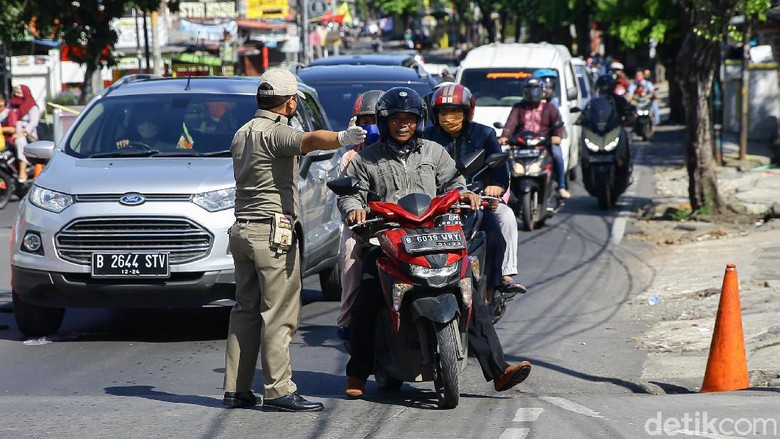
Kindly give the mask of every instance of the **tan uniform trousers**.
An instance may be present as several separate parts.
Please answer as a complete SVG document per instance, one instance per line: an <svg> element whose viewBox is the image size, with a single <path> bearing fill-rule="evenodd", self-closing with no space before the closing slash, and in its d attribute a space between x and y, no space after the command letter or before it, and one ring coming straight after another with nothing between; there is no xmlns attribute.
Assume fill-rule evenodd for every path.
<svg viewBox="0 0 780 439"><path fill-rule="evenodd" d="M297 387L292 379L289 345L299 323L301 284L298 248L295 242L287 253L277 254L269 249L270 224L258 223L235 223L230 230L229 247L234 259L236 288L236 303L231 312L227 340L224 392L242 392L251 390L259 353L260 353L264 387L263 396L270 399L288 395L296 391Z"/></svg>

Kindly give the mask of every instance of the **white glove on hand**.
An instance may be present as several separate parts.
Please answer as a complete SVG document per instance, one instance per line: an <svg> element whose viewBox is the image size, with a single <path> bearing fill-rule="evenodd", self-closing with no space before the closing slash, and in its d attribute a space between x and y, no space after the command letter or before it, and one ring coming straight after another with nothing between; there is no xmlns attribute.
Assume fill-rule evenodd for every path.
<svg viewBox="0 0 780 439"><path fill-rule="evenodd" d="M356 145L364 142L366 137L367 132L361 127L356 125L356 117L351 117L348 128L345 130L338 132L337 137L339 143L343 146Z"/></svg>

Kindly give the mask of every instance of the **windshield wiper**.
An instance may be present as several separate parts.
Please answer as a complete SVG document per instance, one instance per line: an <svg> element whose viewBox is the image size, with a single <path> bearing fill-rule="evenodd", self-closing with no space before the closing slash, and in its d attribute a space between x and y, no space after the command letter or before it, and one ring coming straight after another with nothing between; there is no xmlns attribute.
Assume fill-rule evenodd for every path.
<svg viewBox="0 0 780 439"><path fill-rule="evenodd" d="M129 149L127 150L122 150L104 153L97 153L90 156L90 158L99 158L122 157L146 157L153 156L159 154L160 150L135 150Z"/></svg>
<svg viewBox="0 0 780 439"><path fill-rule="evenodd" d="M155 155L155 157L200 157L205 155L196 151L186 150L180 150L178 151L169 151L161 152Z"/></svg>
<svg viewBox="0 0 780 439"><path fill-rule="evenodd" d="M209 157L227 157L231 156L231 151L228 149L225 150L215 151L200 154L202 155L200 156Z"/></svg>

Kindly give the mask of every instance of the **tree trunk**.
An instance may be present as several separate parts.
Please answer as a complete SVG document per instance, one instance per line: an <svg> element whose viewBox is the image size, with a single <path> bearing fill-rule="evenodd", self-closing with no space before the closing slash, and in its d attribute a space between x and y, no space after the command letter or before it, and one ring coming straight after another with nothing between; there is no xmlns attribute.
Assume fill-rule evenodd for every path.
<svg viewBox="0 0 780 439"><path fill-rule="evenodd" d="M685 139L686 163L689 179L689 198L693 212L711 209L712 213L723 213L725 208L719 195L712 157L713 145L710 99L714 75L718 67L718 53L719 47L717 42L708 41L690 32L685 37L680 51L677 57L680 83L686 115L686 132Z"/></svg>
<svg viewBox="0 0 780 439"><path fill-rule="evenodd" d="M79 100L79 105L85 105L94 94L93 86L94 80L94 75L98 73L97 68L93 65L87 62L84 77L84 82L82 86L82 91Z"/></svg>

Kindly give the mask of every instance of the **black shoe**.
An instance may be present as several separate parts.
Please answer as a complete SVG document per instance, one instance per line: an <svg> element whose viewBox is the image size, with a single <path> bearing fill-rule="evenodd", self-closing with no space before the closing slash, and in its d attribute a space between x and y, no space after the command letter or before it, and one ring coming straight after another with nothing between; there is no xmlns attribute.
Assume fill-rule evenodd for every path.
<svg viewBox="0 0 780 439"><path fill-rule="evenodd" d="M257 405L257 397L250 391L245 392L225 392L223 398L223 404L231 408L242 408L251 407Z"/></svg>
<svg viewBox="0 0 780 439"><path fill-rule="evenodd" d="M264 399L262 408L267 411L301 412L314 411L321 411L325 408L322 403L308 401L296 393L292 393L292 394L277 398L271 399Z"/></svg>

